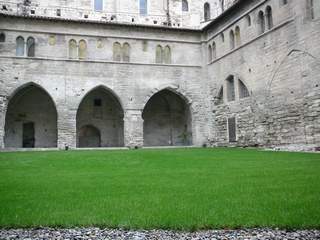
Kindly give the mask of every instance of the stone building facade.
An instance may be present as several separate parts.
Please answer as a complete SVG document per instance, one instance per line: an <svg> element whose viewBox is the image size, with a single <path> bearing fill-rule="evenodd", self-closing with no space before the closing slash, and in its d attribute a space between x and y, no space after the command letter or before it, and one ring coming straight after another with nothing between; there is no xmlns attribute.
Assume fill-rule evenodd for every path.
<svg viewBox="0 0 320 240"><path fill-rule="evenodd" d="M98 2L89 0L80 1L81 6L76 5L79 1L16 1L3 3L0 12L0 148L48 148L166 146L202 145L213 146L251 146L317 148L320 144L320 0L251 0L225 1L223 9L220 1L187 1L188 11L182 0L160 1L140 5L140 0L106 1ZM162 15L163 22L152 17ZM140 6L148 6L141 10Z"/></svg>

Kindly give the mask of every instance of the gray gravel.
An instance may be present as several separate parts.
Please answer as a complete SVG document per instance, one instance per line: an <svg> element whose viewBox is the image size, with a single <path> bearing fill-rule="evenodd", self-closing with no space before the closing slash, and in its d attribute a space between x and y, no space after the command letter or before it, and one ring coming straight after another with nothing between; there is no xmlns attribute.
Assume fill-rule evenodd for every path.
<svg viewBox="0 0 320 240"><path fill-rule="evenodd" d="M165 239L165 240L170 239L200 240L204 239L221 240L232 239L247 240L252 239L267 240L285 239L289 240L312 239L320 239L320 230L303 230L291 231L267 229L254 229L232 230L216 230L193 232L165 231L166 230L133 231L108 229L90 228L58 229L45 228L40 229L20 229L0 230L0 239L24 239L28 240L35 239L39 240L56 239L74 240L91 239L91 240L98 239L116 239L145 240L150 239L154 240Z"/></svg>

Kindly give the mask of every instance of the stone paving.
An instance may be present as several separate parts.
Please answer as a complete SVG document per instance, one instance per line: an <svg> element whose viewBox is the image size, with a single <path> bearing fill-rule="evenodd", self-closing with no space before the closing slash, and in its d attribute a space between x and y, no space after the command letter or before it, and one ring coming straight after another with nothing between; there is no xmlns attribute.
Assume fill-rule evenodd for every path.
<svg viewBox="0 0 320 240"><path fill-rule="evenodd" d="M195 240L205 240L203 239L220 240L234 239L241 240L254 240L252 239L261 240L270 240L285 239L289 240L314 239L320 239L320 230L293 230L291 231L275 229L253 229L231 230L213 230L193 232L158 230L147 230L149 231L142 230L136 231L116 229L83 228L65 229L40 228L42 229L16 229L0 230L0 239L19 239L32 240L63 239L76 240L89 239L93 240L98 239L108 239L147 240L154 240L163 239L167 240L172 239Z"/></svg>

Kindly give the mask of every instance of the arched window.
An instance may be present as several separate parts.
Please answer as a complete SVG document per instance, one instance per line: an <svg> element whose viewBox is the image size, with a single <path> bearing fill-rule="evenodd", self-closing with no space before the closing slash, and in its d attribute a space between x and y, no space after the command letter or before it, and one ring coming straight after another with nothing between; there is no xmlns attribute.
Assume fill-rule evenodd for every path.
<svg viewBox="0 0 320 240"><path fill-rule="evenodd" d="M226 93L228 102L233 101L235 101L235 90L234 75L233 77L232 75L228 77L226 81L227 81L226 85L227 87L227 91Z"/></svg>
<svg viewBox="0 0 320 240"><path fill-rule="evenodd" d="M235 48L235 38L233 30L231 30L229 35L230 41L230 48L231 50Z"/></svg>
<svg viewBox="0 0 320 240"><path fill-rule="evenodd" d="M34 57L35 55L35 41L33 37L29 37L27 40L27 56L30 57Z"/></svg>
<svg viewBox="0 0 320 240"><path fill-rule="evenodd" d="M309 0L312 2L310 3L311 7L312 19L316 19L320 18L320 1L316 0Z"/></svg>
<svg viewBox="0 0 320 240"><path fill-rule="evenodd" d="M265 32L265 22L264 15L263 11L260 11L258 15L258 20L259 30L259 34L261 34Z"/></svg>
<svg viewBox="0 0 320 240"><path fill-rule="evenodd" d="M17 36L16 43L16 56L24 56L25 45L24 38L20 36L18 38Z"/></svg>
<svg viewBox="0 0 320 240"><path fill-rule="evenodd" d="M140 15L147 15L148 13L148 11L147 0L139 0L139 3Z"/></svg>
<svg viewBox="0 0 320 240"><path fill-rule="evenodd" d="M222 44L225 40L224 33L221 33L220 36Z"/></svg>
<svg viewBox="0 0 320 240"><path fill-rule="evenodd" d="M121 44L117 42L116 41L113 45L113 61L121 61Z"/></svg>
<svg viewBox="0 0 320 240"><path fill-rule="evenodd" d="M241 37L240 30L239 26L236 26L235 31L235 33L236 45L239 46L241 45Z"/></svg>
<svg viewBox="0 0 320 240"><path fill-rule="evenodd" d="M214 41L212 44L212 59L216 59L217 56L216 51L216 44Z"/></svg>
<svg viewBox="0 0 320 240"><path fill-rule="evenodd" d="M5 42L5 34L4 33L0 33L0 42Z"/></svg>
<svg viewBox="0 0 320 240"><path fill-rule="evenodd" d="M161 46L159 44L156 48L156 63L162 63L162 54L163 50Z"/></svg>
<svg viewBox="0 0 320 240"><path fill-rule="evenodd" d="M272 9L269 5L268 7L267 5L266 12L267 26L269 30L272 29L273 25L273 22Z"/></svg>
<svg viewBox="0 0 320 240"><path fill-rule="evenodd" d="M223 96L223 85L220 89L218 94L215 100L215 104L218 105L223 104L224 101Z"/></svg>
<svg viewBox="0 0 320 240"><path fill-rule="evenodd" d="M79 59L85 59L87 56L87 45L85 40L80 40L79 43L79 55L78 53Z"/></svg>
<svg viewBox="0 0 320 240"><path fill-rule="evenodd" d="M245 98L250 96L250 94L247 88L243 82L239 79L238 81L239 85L239 97L240 99Z"/></svg>
<svg viewBox="0 0 320 240"><path fill-rule="evenodd" d="M171 64L171 50L169 46L166 46L164 49L163 60L165 64Z"/></svg>
<svg viewBox="0 0 320 240"><path fill-rule="evenodd" d="M246 18L247 22L247 26L250 27L251 25L251 19L250 15L247 15Z"/></svg>
<svg viewBox="0 0 320 240"><path fill-rule="evenodd" d="M207 1L204 5L204 21L209 21L210 19L210 5Z"/></svg>
<svg viewBox="0 0 320 240"><path fill-rule="evenodd" d="M307 4L310 5L308 7L309 12L310 10L310 15L311 19L314 19L315 18L314 13L314 4L313 0L309 0L308 2L307 0Z"/></svg>
<svg viewBox="0 0 320 240"><path fill-rule="evenodd" d="M211 63L213 59L212 52L212 47L209 43L208 50L208 63Z"/></svg>
<svg viewBox="0 0 320 240"><path fill-rule="evenodd" d="M122 49L122 58L124 62L130 62L130 45L128 43L124 43Z"/></svg>
<svg viewBox="0 0 320 240"><path fill-rule="evenodd" d="M94 0L94 10L97 11L103 11L103 0Z"/></svg>
<svg viewBox="0 0 320 240"><path fill-rule="evenodd" d="M76 59L78 55L77 46L77 44L75 40L73 39L72 38L69 42L69 58L74 59Z"/></svg>
<svg viewBox="0 0 320 240"><path fill-rule="evenodd" d="M188 1L186 0L182 0L182 11L184 12L188 12L189 10Z"/></svg>

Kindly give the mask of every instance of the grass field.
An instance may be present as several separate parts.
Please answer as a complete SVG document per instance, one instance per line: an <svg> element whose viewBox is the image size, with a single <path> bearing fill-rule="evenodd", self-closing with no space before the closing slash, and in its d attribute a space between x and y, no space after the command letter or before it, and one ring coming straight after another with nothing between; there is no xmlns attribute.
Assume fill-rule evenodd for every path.
<svg viewBox="0 0 320 240"><path fill-rule="evenodd" d="M217 148L219 149L191 149L99 151L36 152L0 153L0 227L57 226L61 227L82 226L119 227L141 229L159 228L164 229L186 229L191 230L207 228L231 228L264 226L286 228L320 228L320 154L274 152L267 152L252 150Z"/></svg>

